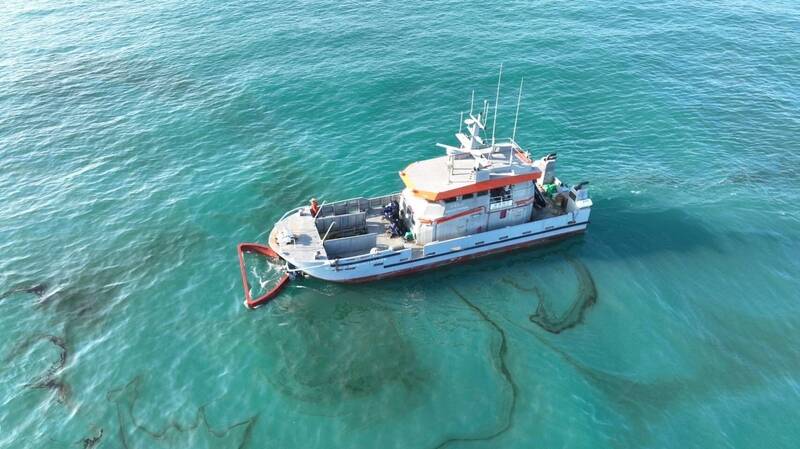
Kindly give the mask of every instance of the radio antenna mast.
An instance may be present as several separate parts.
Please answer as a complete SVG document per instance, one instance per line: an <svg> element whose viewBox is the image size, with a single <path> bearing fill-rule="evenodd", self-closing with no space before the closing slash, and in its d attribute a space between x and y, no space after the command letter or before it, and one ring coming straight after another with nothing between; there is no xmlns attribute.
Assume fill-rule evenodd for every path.
<svg viewBox="0 0 800 449"><path fill-rule="evenodd" d="M518 102L517 104L515 117L514 126L512 134L512 141L514 141L517 127L518 117L520 106L522 89L524 80L524 76L521 80L519 89L518 98Z"/></svg>
<svg viewBox="0 0 800 449"><path fill-rule="evenodd" d="M501 62L498 78L498 83L496 93L496 100L494 106L493 128L492 131L492 151L494 150L495 140L495 135L496 121L497 111L499 99L499 94L502 72L503 65Z"/></svg>
<svg viewBox="0 0 800 449"><path fill-rule="evenodd" d="M469 115L471 116L473 112L474 96L474 90L473 88L471 96L470 109Z"/></svg>

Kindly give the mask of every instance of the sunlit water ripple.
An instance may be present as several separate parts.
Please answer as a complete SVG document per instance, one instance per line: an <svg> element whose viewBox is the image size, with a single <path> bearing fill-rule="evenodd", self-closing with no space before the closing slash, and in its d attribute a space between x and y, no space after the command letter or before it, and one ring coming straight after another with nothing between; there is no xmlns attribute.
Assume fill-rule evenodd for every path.
<svg viewBox="0 0 800 449"><path fill-rule="evenodd" d="M485 448L797 447L800 404L800 260L800 155L800 9L795 2L514 2L491 5L359 2L88 2L41 0L0 5L0 361L0 448L339 447ZM397 172L412 160L439 155L435 142L450 143L473 87L480 98L492 98L499 62L506 64L498 134L511 134L517 82L526 79L517 137L536 154L558 151L560 175L574 182L590 180L595 205L589 234L549 248L520 252L404 279L359 286L341 286L308 280L293 284L277 301L254 312L244 310L234 244L264 239L273 221L313 195L328 201L400 190Z"/></svg>

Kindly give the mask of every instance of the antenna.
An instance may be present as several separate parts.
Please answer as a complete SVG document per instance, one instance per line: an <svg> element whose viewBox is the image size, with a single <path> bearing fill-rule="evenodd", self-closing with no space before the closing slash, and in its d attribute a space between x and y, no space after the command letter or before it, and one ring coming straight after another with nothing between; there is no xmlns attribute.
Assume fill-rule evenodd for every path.
<svg viewBox="0 0 800 449"><path fill-rule="evenodd" d="M463 119L463 111L461 111L460 114L459 129L459 133L463 132L462 131Z"/></svg>
<svg viewBox="0 0 800 449"><path fill-rule="evenodd" d="M514 141L517 127L517 124L519 111L521 100L522 89L524 80L524 76L521 80L519 90L518 99L515 117L514 126L512 134L512 141Z"/></svg>
<svg viewBox="0 0 800 449"><path fill-rule="evenodd" d="M471 96L470 109L469 115L471 116L473 112L474 96L474 90L473 88Z"/></svg>
<svg viewBox="0 0 800 449"><path fill-rule="evenodd" d="M483 125L485 126L487 120L488 110L488 100L484 100L483 117L482 115L483 121Z"/></svg>
<svg viewBox="0 0 800 449"><path fill-rule="evenodd" d="M501 62L498 78L498 82L496 94L496 100L494 106L493 128L492 131L492 148L494 151L495 139L496 118L499 99L499 94L502 72L503 65Z"/></svg>

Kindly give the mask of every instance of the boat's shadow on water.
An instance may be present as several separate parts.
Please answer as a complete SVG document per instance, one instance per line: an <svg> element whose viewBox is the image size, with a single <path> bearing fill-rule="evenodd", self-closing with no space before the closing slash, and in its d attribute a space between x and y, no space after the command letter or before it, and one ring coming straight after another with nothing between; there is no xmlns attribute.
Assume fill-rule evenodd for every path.
<svg viewBox="0 0 800 449"><path fill-rule="evenodd" d="M636 203L629 200L616 198L607 200L596 200L596 206L593 210L588 233L585 237L589 245L580 252L580 256L586 260L603 259L633 259L668 252L687 253L703 249L718 251L717 236L696 216L685 209L675 207L655 209L643 209Z"/></svg>

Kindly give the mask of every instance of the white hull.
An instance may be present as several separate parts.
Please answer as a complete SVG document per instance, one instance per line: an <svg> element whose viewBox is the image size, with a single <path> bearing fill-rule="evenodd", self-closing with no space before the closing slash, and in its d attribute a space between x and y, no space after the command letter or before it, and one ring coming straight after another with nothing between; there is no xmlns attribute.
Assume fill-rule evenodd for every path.
<svg viewBox="0 0 800 449"><path fill-rule="evenodd" d="M313 266L299 267L304 272L311 276L327 281L340 282L365 282L383 278L404 275L491 254L544 243L584 232L589 222L590 207L567 214L440 242L432 242L419 249L386 250L376 253L332 260Z"/></svg>

